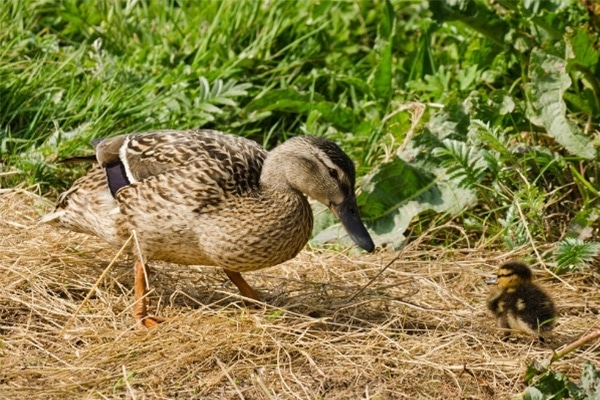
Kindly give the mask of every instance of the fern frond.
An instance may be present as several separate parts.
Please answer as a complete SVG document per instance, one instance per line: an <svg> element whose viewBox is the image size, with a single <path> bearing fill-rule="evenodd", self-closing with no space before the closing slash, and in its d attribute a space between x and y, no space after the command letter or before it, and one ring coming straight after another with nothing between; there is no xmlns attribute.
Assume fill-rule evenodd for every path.
<svg viewBox="0 0 600 400"><path fill-rule="evenodd" d="M469 128L469 137L474 144L484 146L489 149L502 155L507 156L511 154L510 145L510 138L507 134L507 131L498 127L493 127L489 124L477 119L471 121Z"/></svg>
<svg viewBox="0 0 600 400"><path fill-rule="evenodd" d="M578 238L566 238L558 243L554 252L554 257L557 264L556 271L558 273L575 270L581 271L593 261L600 253L600 243L596 242L585 242Z"/></svg>
<svg viewBox="0 0 600 400"><path fill-rule="evenodd" d="M469 189L475 189L477 185L481 182L487 171L488 167L488 163L485 157L485 151L477 148L473 146L469 146L463 142L450 139L446 139L442 140L442 147L439 147L434 150L434 155L438 157L442 160L442 167L446 168L449 179L458 180L458 186Z"/></svg>

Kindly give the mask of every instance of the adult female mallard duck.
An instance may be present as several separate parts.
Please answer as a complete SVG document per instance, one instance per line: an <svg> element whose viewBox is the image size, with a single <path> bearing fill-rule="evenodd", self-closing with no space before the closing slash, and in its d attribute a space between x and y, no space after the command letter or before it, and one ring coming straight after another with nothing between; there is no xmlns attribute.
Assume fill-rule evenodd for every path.
<svg viewBox="0 0 600 400"><path fill-rule="evenodd" d="M553 302L549 295L540 287L532 282L533 278L531 269L525 264L518 262L510 262L501 266L497 272L497 276L494 280L498 286L490 295L487 300L487 307L498 320L498 327L506 330L505 336L509 335L511 330L521 331L542 338L552 330L557 313Z"/></svg>
<svg viewBox="0 0 600 400"><path fill-rule="evenodd" d="M355 169L351 160L335 143L319 137L307 136L294 137L268 152L252 140L212 130L184 131L163 130L143 134L137 133L93 141L98 165L60 196L54 211L41 218L41 222L96 236L115 246L123 246L134 232L141 251L136 251L136 246L130 246L130 251L137 256L135 264L135 300L134 315L138 324L149 327L158 323L161 319L148 316L146 310L146 296L147 286L144 263L146 259L161 260L179 264L215 266L221 267L244 296L255 300L259 297L239 273L276 265L295 257L309 240L313 223L312 211L305 194L326 205L340 220L353 241L368 252L374 251L374 244L360 218L354 193Z"/></svg>

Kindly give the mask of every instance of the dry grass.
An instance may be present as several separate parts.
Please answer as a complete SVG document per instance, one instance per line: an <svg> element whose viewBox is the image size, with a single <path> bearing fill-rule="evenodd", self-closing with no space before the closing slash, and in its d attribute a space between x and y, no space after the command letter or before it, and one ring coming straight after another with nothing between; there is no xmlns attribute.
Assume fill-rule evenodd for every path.
<svg viewBox="0 0 600 400"><path fill-rule="evenodd" d="M35 225L42 199L27 191L0 190L0 398L20 398L243 399L413 399L417 398L472 399L503 399L522 392L526 360L546 360L557 349L600 325L598 286L582 276L567 276L564 283L538 271L539 280L551 291L560 309L561 318L554 337L544 345L521 335L503 343L484 305L488 289L482 279L492 274L499 263L520 256L491 252L484 249L451 250L412 245L363 291L359 292L396 254L384 253L367 256L308 250L284 265L245 275L249 283L260 290L267 302L252 310L242 306L236 290L219 269L155 264L151 311L171 320L157 328L144 331L135 329L131 309L133 275L130 259L118 260L76 316L72 317L116 252L94 238ZM554 368L577 380L585 358L600 365L597 341L557 362Z"/></svg>

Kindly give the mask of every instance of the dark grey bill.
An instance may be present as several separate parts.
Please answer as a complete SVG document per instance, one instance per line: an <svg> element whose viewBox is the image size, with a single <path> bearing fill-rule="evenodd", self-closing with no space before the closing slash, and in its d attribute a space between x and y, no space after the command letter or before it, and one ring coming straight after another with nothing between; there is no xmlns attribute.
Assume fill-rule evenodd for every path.
<svg viewBox="0 0 600 400"><path fill-rule="evenodd" d="M357 205L354 198L347 198L345 201L338 205L332 205L331 210L339 219L350 237L356 244L368 252L372 252L375 247L374 243L361 219L360 218Z"/></svg>

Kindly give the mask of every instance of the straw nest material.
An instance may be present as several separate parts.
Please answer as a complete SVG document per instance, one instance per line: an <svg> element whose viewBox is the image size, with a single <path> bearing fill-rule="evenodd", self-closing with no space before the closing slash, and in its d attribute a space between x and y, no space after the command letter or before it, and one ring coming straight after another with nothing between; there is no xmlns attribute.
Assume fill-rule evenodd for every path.
<svg viewBox="0 0 600 400"><path fill-rule="evenodd" d="M553 337L543 344L529 337L517 335L504 342L484 304L489 291L483 279L493 275L499 263L527 256L523 253L507 254L482 248L458 250L427 246L427 237L417 238L400 253L381 252L373 255L306 249L297 258L276 267L244 275L266 300L254 308L244 307L235 289L220 269L152 263L151 312L170 319L152 330L137 330L131 313L133 276L132 260L122 255L108 268L117 251L97 239L36 224L37 217L51 207L48 201L27 190L0 188L0 398L57 399L73 398L190 399L503 399L521 393L526 387L522 380L527 360L545 360L560 348L600 325L598 285L589 274L555 277L537 268L537 280L553 295L561 316ZM585 359L600 365L598 340L553 364L553 368L578 381Z"/></svg>

